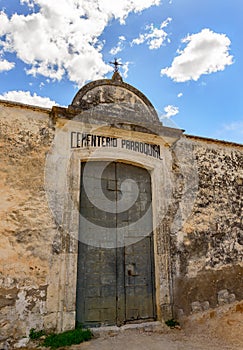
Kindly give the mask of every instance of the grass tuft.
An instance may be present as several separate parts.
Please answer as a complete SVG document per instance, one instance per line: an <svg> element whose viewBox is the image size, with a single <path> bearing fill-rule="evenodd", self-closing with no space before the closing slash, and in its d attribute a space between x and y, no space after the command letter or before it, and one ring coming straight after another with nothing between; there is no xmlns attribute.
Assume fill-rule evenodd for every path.
<svg viewBox="0 0 243 350"><path fill-rule="evenodd" d="M46 337L42 345L46 347L51 347L52 349L56 349L59 347L65 346L69 346L74 344L78 344L82 342L90 340L92 338L92 334L90 330L89 329L83 330L82 328L78 328L76 329L57 334L51 334Z"/></svg>
<svg viewBox="0 0 243 350"><path fill-rule="evenodd" d="M166 325L171 328L175 328L175 327L179 326L179 322L173 319L173 318L171 319L170 319L166 321L165 322Z"/></svg>
<svg viewBox="0 0 243 350"><path fill-rule="evenodd" d="M29 337L31 340L35 340L39 339L43 336L47 334L45 332L44 330L36 331L33 327L31 330L30 328Z"/></svg>

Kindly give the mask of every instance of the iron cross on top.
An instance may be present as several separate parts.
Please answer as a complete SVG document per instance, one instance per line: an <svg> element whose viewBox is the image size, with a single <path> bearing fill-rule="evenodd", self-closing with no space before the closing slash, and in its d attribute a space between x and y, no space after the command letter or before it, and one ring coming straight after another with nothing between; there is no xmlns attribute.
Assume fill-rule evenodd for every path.
<svg viewBox="0 0 243 350"><path fill-rule="evenodd" d="M114 65L114 72L118 72L119 70L119 66L122 66L122 64L118 62L117 57L116 59L115 57L114 62L108 62L113 65Z"/></svg>

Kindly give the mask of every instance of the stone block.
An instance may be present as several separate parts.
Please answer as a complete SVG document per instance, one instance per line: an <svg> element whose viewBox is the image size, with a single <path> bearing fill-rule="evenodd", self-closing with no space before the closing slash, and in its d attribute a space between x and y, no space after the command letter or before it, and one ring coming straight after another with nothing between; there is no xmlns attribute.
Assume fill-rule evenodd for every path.
<svg viewBox="0 0 243 350"><path fill-rule="evenodd" d="M203 311L209 310L210 306L210 305L208 301L205 301L201 303L201 308L202 306Z"/></svg>
<svg viewBox="0 0 243 350"><path fill-rule="evenodd" d="M221 305L227 304L229 301L229 293L227 289L225 289L218 292L218 304Z"/></svg>
<svg viewBox="0 0 243 350"><path fill-rule="evenodd" d="M8 341L4 341L3 343L0 343L0 349L3 350L10 350L10 345Z"/></svg>
<svg viewBox="0 0 243 350"><path fill-rule="evenodd" d="M62 331L70 330L75 328L76 316L76 312L74 311L70 312L63 312L63 320Z"/></svg>
<svg viewBox="0 0 243 350"><path fill-rule="evenodd" d="M200 312L203 310L200 302L198 301L193 302L191 304L191 308L193 313Z"/></svg>
<svg viewBox="0 0 243 350"><path fill-rule="evenodd" d="M29 338L24 338L20 339L17 343L14 344L14 348L19 348L26 347L29 341Z"/></svg>
<svg viewBox="0 0 243 350"><path fill-rule="evenodd" d="M44 329L49 330L56 330L57 324L58 313L56 312L52 312L54 313L49 313L49 314L44 316Z"/></svg>
<svg viewBox="0 0 243 350"><path fill-rule="evenodd" d="M183 317L184 315L184 310L182 309L178 309L176 312L177 319L179 319Z"/></svg>
<svg viewBox="0 0 243 350"><path fill-rule="evenodd" d="M229 298L228 299L229 303L231 303L235 302L236 299L235 294L231 293L233 294L229 294Z"/></svg>

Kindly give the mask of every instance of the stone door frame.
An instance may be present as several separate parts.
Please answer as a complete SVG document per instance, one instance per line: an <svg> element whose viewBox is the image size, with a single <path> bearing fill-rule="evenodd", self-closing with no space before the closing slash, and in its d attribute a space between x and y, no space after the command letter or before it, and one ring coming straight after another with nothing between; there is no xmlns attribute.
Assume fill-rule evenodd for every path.
<svg viewBox="0 0 243 350"><path fill-rule="evenodd" d="M64 251L61 255L59 263L60 269L60 275L56 309L57 319L57 330L62 331L75 327L76 315L77 258L78 254L79 211L81 167L79 163L93 160L98 161L117 161L125 163L133 164L134 166L146 168L150 173L151 177L153 220L154 263L155 269L155 304L158 320L165 320L172 317L172 295L170 253L169 239L167 230L163 228L163 224L162 220L168 208L168 204L165 198L169 198L169 193L172 189L169 167L171 163L171 154L169 148L161 144L162 160L147 156L146 155L119 149L114 155L114 149L106 148L92 156L92 150L86 149L81 149L74 150L68 164L68 175L64 182L66 190L63 190L63 201L62 224L61 226Z"/></svg>

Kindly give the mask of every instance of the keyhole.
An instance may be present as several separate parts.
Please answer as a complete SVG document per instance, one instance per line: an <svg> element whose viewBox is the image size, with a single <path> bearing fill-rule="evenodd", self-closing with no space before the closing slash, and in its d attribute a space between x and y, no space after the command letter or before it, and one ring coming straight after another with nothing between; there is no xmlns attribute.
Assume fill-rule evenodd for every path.
<svg viewBox="0 0 243 350"><path fill-rule="evenodd" d="M132 272L129 268L128 272L128 276L132 276Z"/></svg>

